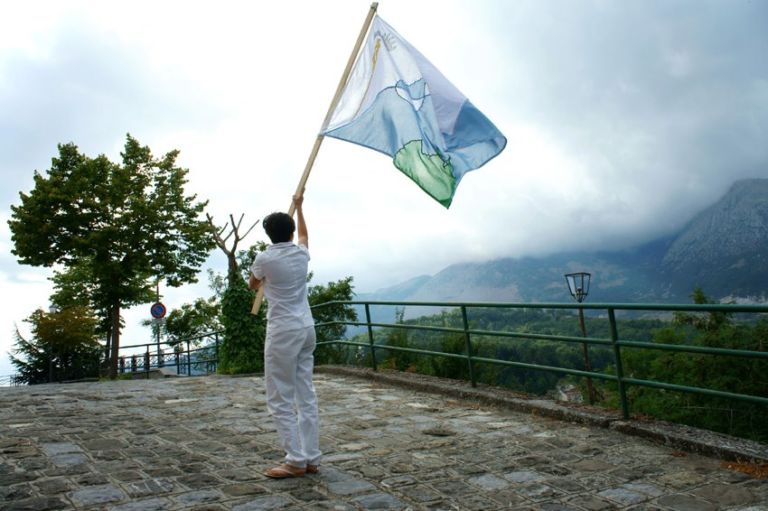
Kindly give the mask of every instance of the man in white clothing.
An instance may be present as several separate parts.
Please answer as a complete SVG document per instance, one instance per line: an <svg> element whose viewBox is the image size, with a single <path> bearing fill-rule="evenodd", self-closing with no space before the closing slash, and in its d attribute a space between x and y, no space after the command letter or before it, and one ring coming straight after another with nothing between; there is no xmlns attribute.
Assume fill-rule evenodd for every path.
<svg viewBox="0 0 768 511"><path fill-rule="evenodd" d="M271 478L301 477L306 473L317 473L321 453L319 449L319 424L317 398L312 380L314 360L313 356L316 340L313 320L307 297L307 280L309 256L307 229L302 210L303 195L293 196L298 224L287 213L272 213L263 220L263 227L273 244L257 256L252 264L249 284L252 290L264 285L264 294L268 302L266 343L265 348L265 380L268 408L274 420L285 455L284 463L265 472ZM292 243L297 226L298 244Z"/></svg>

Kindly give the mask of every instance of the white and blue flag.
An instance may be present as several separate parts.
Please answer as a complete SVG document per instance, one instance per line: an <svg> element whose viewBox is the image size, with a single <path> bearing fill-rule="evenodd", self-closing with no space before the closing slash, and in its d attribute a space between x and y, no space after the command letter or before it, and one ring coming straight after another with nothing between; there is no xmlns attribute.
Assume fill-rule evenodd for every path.
<svg viewBox="0 0 768 511"><path fill-rule="evenodd" d="M506 144L506 139L487 117L482 113L420 53L378 16L373 21L367 40L357 59L340 100L322 134L377 150L393 157L394 165L445 207L450 206L457 187L466 172L479 168L502 151Z"/></svg>

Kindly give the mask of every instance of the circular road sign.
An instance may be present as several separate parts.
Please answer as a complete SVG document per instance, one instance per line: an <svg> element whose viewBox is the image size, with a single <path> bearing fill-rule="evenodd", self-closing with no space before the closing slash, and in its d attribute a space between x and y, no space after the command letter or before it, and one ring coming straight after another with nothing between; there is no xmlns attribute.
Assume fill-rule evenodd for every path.
<svg viewBox="0 0 768 511"><path fill-rule="evenodd" d="M157 302L151 306L151 310L150 310L152 317L156 319L160 319L165 316L167 311L165 305L160 302Z"/></svg>

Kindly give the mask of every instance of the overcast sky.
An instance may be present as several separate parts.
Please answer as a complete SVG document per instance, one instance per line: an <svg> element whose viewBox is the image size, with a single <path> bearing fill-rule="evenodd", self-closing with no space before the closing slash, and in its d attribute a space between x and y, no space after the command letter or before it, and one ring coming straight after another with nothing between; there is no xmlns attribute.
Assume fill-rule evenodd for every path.
<svg viewBox="0 0 768 511"><path fill-rule="evenodd" d="M503 154L464 178L448 211L403 176L384 155L334 139L325 140L308 183L305 204L316 283L354 276L358 292L372 291L420 274L433 274L452 263L551 253L564 250L620 249L674 232L741 178L768 176L768 1L702 1L435 1L382 0L378 13L443 72L510 140ZM13 345L14 324L27 331L23 321L35 308L48 306L50 271L18 265L12 253L7 220L20 192L31 190L33 170L46 171L59 143L74 142L87 154L117 158L129 132L158 155L179 148L181 165L190 169L188 190L209 201L208 211L221 222L231 213L249 223L288 206L370 1L276 2L10 2L0 7L0 375L13 372L4 355ZM149 312L149 305L128 311L124 342L149 342L149 331L137 325ZM164 301L170 309L209 292L204 283L165 293ZM214 253L206 266L225 272L226 260ZM260 227L245 241L267 240Z"/></svg>

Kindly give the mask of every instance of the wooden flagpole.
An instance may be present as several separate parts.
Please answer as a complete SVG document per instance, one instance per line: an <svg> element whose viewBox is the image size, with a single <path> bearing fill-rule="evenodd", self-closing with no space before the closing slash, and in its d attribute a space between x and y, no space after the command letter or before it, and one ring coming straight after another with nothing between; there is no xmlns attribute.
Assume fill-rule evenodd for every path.
<svg viewBox="0 0 768 511"><path fill-rule="evenodd" d="M369 28L378 7L378 2L373 2L368 13L338 85L334 96L332 100L322 126L320 132L317 136L314 144L294 195L299 195L303 194L308 178L324 138L323 132L327 126L339 101L352 69ZM254 301L251 313L257 315L262 304L264 293L264 287L263 285L258 288L257 296ZM295 211L295 207L292 200L287 213L292 217Z"/></svg>

